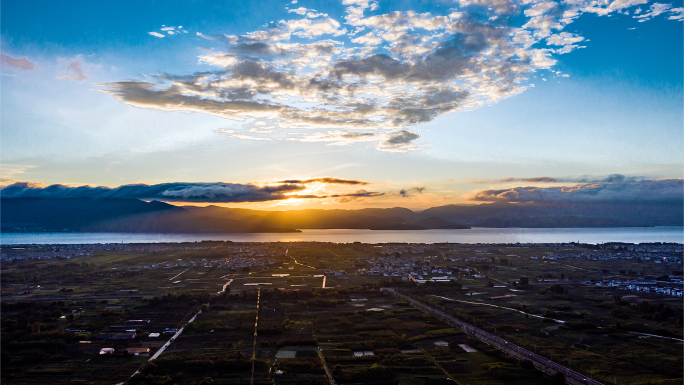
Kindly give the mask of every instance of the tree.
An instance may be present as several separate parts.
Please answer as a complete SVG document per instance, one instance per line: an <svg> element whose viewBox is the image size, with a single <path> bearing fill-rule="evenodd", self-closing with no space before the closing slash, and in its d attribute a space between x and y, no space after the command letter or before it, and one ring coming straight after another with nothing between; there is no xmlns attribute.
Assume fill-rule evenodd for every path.
<svg viewBox="0 0 684 385"><path fill-rule="evenodd" d="M521 277L520 280L520 285L525 286L529 285L529 279L526 277Z"/></svg>

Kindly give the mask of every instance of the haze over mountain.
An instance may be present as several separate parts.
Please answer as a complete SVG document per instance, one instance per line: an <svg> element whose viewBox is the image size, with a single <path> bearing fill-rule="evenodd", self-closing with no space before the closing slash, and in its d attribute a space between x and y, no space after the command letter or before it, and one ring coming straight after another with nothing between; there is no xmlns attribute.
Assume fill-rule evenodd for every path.
<svg viewBox="0 0 684 385"><path fill-rule="evenodd" d="M250 232L290 232L302 229L358 229L389 230L466 229L470 227L608 227L631 226L682 226L682 201L662 202L644 202L640 204L600 203L518 203L498 202L475 205L450 205L435 207L419 212L399 207L383 209L336 210L316 210L267 211L209 206L177 206L157 201L147 202L135 199L51 198L3 198L1 202L2 232L70 231L75 232L140 232L163 233L227 233Z"/></svg>

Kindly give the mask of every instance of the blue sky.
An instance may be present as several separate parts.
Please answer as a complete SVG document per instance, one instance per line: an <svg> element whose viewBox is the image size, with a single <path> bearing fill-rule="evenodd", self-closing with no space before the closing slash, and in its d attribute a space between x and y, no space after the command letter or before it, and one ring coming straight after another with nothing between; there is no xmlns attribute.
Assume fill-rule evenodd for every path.
<svg viewBox="0 0 684 385"><path fill-rule="evenodd" d="M67 5L44 1L2 2L1 23L2 76L1 115L2 185L20 182L114 187L134 183L197 182L264 185L291 178L337 177L368 182L363 188L385 194L372 197L241 203L242 207L273 209L313 207L384 207L398 205L420 209L441 204L469 202L480 190L535 186L541 189L604 182L607 175L618 174L649 181L683 178L682 1L660 3L637 0L552 2L548 1L468 0L433 2L360 1L218 2L211 1L73 2ZM358 185L312 183L300 194L339 195ZM555 182L508 181L504 178L528 179L543 176L555 178ZM411 195L398 193L413 187L426 187Z"/></svg>

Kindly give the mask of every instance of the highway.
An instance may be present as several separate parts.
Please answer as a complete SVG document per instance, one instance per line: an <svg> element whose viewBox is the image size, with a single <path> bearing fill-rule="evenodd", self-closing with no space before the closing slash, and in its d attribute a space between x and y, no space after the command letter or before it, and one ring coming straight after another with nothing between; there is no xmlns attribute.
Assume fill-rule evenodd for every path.
<svg viewBox="0 0 684 385"><path fill-rule="evenodd" d="M515 309L487 303L481 302L477 302L458 300L453 299L446 297L434 295L432 297L438 298L454 302L465 303L476 305L489 306L511 311L516 312L537 318L544 319L550 319L558 323L565 323L565 321L542 316L536 315L519 310Z"/></svg>
<svg viewBox="0 0 684 385"><path fill-rule="evenodd" d="M392 288L382 288L382 290L390 293L400 299L407 301L420 310L435 316L444 322L452 326L459 326L463 332L473 337L477 338L486 344L494 346L509 355L519 359L526 359L531 361L537 369L549 374L554 374L558 372L564 373L567 384L576 385L603 385L603 384L581 373L572 370L514 344L504 339L480 329L465 322L460 320L455 317L407 296L396 291Z"/></svg>

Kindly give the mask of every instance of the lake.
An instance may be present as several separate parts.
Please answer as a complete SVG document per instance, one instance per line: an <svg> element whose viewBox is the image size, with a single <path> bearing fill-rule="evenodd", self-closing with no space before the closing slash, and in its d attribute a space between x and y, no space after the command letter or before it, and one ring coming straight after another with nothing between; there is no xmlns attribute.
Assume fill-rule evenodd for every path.
<svg viewBox="0 0 684 385"><path fill-rule="evenodd" d="M662 227L634 228L481 228L450 230L409 230L405 231L385 230L332 229L322 230L304 230L300 233L252 233L230 234L167 234L145 233L0 233L0 244L5 245L30 244L82 244L105 243L145 243L190 242L206 240L216 240L240 242L322 242L349 243L357 241L364 243L390 243L394 242L423 243L557 243L577 242L593 244L611 242L640 243L651 242L667 242L684 243L684 226Z"/></svg>

